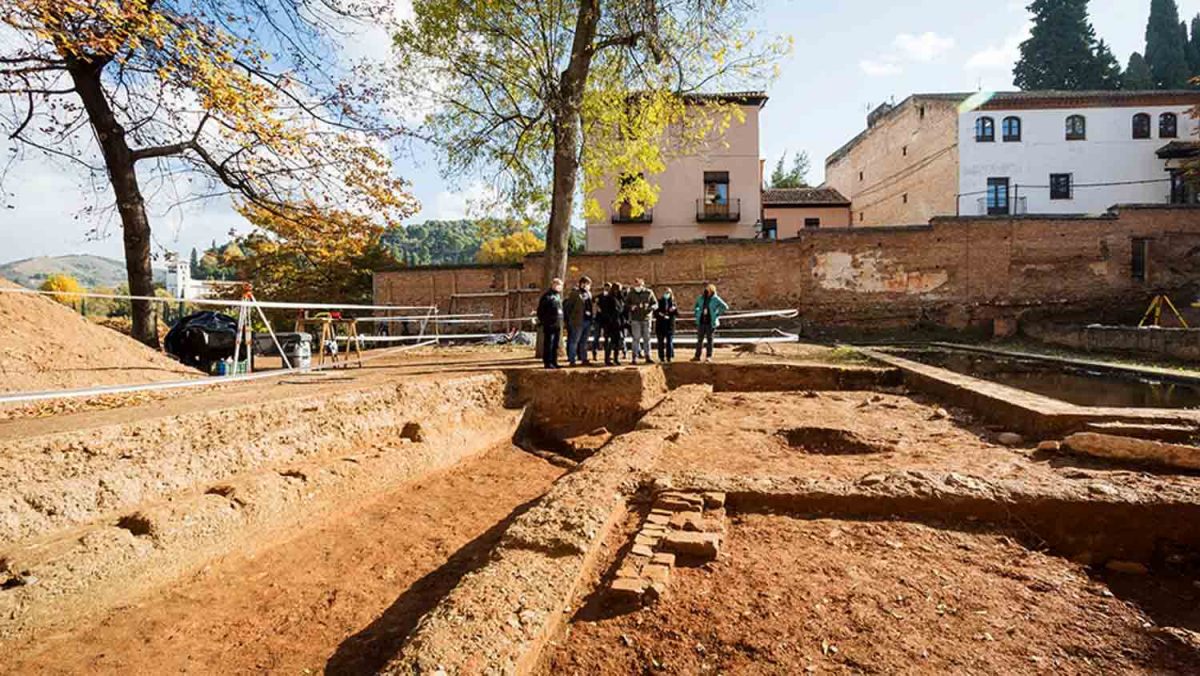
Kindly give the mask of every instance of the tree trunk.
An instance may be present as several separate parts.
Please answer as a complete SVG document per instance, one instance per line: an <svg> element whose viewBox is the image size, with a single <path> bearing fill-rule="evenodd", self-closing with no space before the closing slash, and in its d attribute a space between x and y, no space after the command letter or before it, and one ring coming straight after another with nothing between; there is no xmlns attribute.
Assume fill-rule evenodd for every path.
<svg viewBox="0 0 1200 676"><path fill-rule="evenodd" d="M127 140L125 130L117 121L102 88L101 79L105 62L86 62L69 60L68 70L94 130L102 152L122 224L125 259L130 294L136 296L154 296L150 249L150 227L135 169L136 160ZM132 337L154 348L160 346L150 301L132 300Z"/></svg>
<svg viewBox="0 0 1200 676"><path fill-rule="evenodd" d="M561 75L555 98L551 106L554 135L552 192L550 219L547 231L544 277L544 285L548 287L550 280L556 277L565 278L566 273L572 215L579 168L580 114L583 96L594 52L600 9L599 0L586 0L579 5L570 61Z"/></svg>

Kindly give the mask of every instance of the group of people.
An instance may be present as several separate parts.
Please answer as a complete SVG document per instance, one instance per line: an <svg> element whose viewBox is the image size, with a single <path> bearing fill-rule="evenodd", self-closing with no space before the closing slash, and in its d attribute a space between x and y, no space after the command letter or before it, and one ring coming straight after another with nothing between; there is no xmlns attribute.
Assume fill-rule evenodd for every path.
<svg viewBox="0 0 1200 676"><path fill-rule="evenodd" d="M628 353L633 365L655 363L651 356L651 327L652 323L658 362L671 363L675 356L674 338L679 311L672 289L666 288L659 297L639 277L632 286L626 287L616 282L605 282L598 294L592 294L592 280L584 275L564 298L562 279L554 279L538 301L537 318L543 337L543 365L549 369L560 368L558 359L564 328L566 333L566 354L570 366L590 366L596 361L603 342L605 366L619 366ZM713 284L707 284L696 300L693 308L697 331L696 347L693 361L700 361L703 352L710 361L713 354L713 341L720 317L728 308Z"/></svg>

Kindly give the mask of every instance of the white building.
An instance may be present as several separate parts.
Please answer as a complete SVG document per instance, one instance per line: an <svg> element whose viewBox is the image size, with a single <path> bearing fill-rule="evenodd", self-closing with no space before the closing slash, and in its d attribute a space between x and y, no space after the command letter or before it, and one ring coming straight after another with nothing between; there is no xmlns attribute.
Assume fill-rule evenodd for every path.
<svg viewBox="0 0 1200 676"><path fill-rule="evenodd" d="M958 209L960 214L1071 214L1104 212L1116 203L1162 203L1189 201L1193 198L1178 177L1180 159L1195 152L1198 124L1189 111L1200 102L1200 92L1013 92L965 100L960 106L958 126Z"/></svg>

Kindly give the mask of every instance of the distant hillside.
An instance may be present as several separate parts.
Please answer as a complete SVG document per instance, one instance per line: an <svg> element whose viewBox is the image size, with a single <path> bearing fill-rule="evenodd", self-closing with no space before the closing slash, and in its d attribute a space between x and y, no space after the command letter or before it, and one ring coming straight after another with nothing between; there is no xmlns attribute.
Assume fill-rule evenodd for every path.
<svg viewBox="0 0 1200 676"><path fill-rule="evenodd" d="M38 257L19 260L0 265L0 276L25 287L36 288L51 274L60 273L71 275L86 287L114 287L126 283L126 270L122 261L96 255L67 255L50 257ZM155 282L165 281L165 271L155 269Z"/></svg>

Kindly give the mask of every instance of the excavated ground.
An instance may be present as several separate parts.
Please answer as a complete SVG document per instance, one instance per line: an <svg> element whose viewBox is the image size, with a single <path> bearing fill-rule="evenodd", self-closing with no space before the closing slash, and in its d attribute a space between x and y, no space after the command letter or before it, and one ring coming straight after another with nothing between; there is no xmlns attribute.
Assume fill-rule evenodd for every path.
<svg viewBox="0 0 1200 676"><path fill-rule="evenodd" d="M981 417L907 392L894 370L864 367L828 350L807 347L782 354L722 354L718 364L542 372L523 350L483 348L417 351L328 375L232 386L160 399L89 402L73 414L17 409L0 432L0 638L0 672L430 672L679 673L932 672L1184 673L1199 661L1200 474L1171 472L1035 450L1038 439L1007 447ZM644 499L665 488L728 494L727 534L719 557L705 566L676 566L665 599L641 609L613 603L607 594L619 553L629 550ZM508 442L559 442L580 463L567 473Z"/></svg>
<svg viewBox="0 0 1200 676"><path fill-rule="evenodd" d="M1080 565L1024 547L1015 536L967 523L923 524L746 514L733 516L721 558L702 567L676 567L669 595L653 606L632 611L594 593L576 613L568 631L555 642L539 671L544 674L895 673L1071 673L1195 673L1198 653L1155 627L1153 620L1135 605L1120 598ZM620 532L606 543L610 552L625 544ZM1196 604L1196 592L1184 601Z"/></svg>
<svg viewBox="0 0 1200 676"><path fill-rule="evenodd" d="M510 446L500 446L449 470L433 473L402 485L376 500L349 508L298 533L284 533L258 545L252 553L239 552L216 561L169 588L115 610L96 623L18 646L0 659L0 671L11 673L310 673L318 671L352 674L369 673L394 653L421 615L447 592L465 572L480 566L514 514L519 513L560 475L562 470Z"/></svg>

